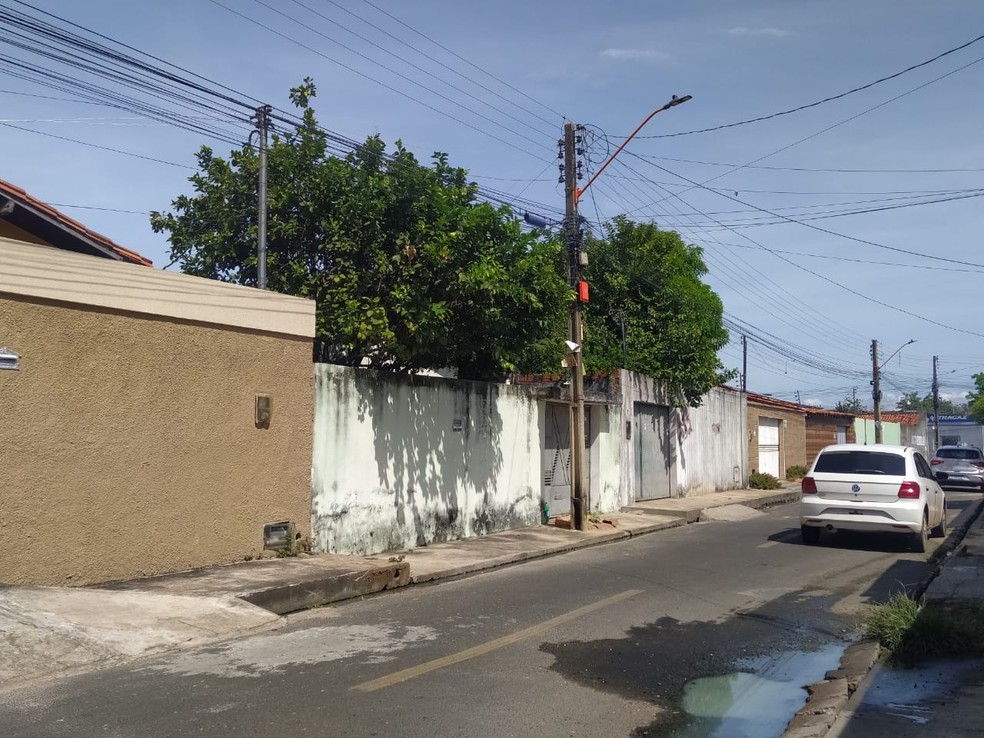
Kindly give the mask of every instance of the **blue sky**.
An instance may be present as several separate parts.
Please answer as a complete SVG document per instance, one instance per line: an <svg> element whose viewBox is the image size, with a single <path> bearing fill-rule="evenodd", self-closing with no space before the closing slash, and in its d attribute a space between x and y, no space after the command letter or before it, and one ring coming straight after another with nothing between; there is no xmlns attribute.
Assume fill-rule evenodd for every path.
<svg viewBox="0 0 984 738"><path fill-rule="evenodd" d="M972 387L971 374L984 370L984 329L981 300L984 216L979 195L984 191L984 41L875 87L792 115L707 133L651 138L741 121L821 100L897 72L984 34L984 5L977 0L800 0L620 2L479 3L375 0L218 0L177 0L162 4L144 0L34 0L33 4L261 100L287 108L287 90L308 75L319 85L316 107L322 125L356 140L377 132L389 143L399 138L423 160L440 149L482 185L562 209L554 156L564 117L590 126L592 167L672 94L693 94L694 100L657 116L582 199L582 215L595 222L624 211L674 230L705 249L709 282L722 297L728 318L749 326L764 340L749 341L749 390L831 405L854 390L867 400L870 340L878 339L883 358L914 338L884 369L885 406L892 407L899 391L929 392L932 355L939 355L943 395L955 397ZM117 110L85 103L13 76L0 65L4 157L0 176L57 205L92 228L166 266L170 262L166 240L149 230L147 211L167 208L174 195L188 191L196 149L204 142L225 153L229 145ZM873 207L889 210L804 221L829 233L774 217L774 213L797 219ZM39 131L172 162L162 164L40 135ZM727 367L740 367L738 334L721 355ZM28 53L0 43L0 55L39 62ZM949 259L954 262L925 259L859 241ZM782 354L810 352L812 367ZM835 375L814 365L834 365Z"/></svg>

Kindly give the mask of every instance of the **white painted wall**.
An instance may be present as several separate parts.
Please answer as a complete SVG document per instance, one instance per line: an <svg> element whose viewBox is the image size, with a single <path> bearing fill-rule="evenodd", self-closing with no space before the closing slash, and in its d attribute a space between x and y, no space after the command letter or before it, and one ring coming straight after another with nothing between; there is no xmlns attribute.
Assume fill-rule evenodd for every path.
<svg viewBox="0 0 984 738"><path fill-rule="evenodd" d="M521 386L382 374L369 370L316 363L315 421L312 484L312 537L316 551L363 554L417 547L432 543L536 524L540 517L542 411L531 390Z"/></svg>
<svg viewBox="0 0 984 738"><path fill-rule="evenodd" d="M746 405L744 396L738 391L717 387L704 396L699 408L673 408L673 400L659 383L646 376L621 370L622 399L621 428L633 421L634 404L638 402L669 406L672 439L671 488L677 497L743 487L747 480L748 468L748 445ZM633 441L625 438L624 430L618 437L622 446L620 505L632 505L635 456Z"/></svg>
<svg viewBox="0 0 984 738"><path fill-rule="evenodd" d="M600 512L614 512L622 507L621 498L623 443L624 434L620 407L616 405L590 405L591 417L590 457L591 461L590 490L590 510Z"/></svg>

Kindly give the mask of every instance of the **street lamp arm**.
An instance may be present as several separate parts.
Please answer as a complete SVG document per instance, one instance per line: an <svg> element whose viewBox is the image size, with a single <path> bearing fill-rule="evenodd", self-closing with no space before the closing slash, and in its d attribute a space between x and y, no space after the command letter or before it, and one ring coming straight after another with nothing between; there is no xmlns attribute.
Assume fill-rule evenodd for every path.
<svg viewBox="0 0 984 738"><path fill-rule="evenodd" d="M670 108L683 103L692 99L692 95L687 95L680 97L674 96L669 102L653 111L632 133L601 166L582 188L575 188L574 198L576 203L579 201L580 197L635 136L647 125L650 120L658 114Z"/></svg>
<svg viewBox="0 0 984 738"><path fill-rule="evenodd" d="M895 352L882 362L878 369L880 372L890 361L890 360L900 353L900 352L904 347L916 342L916 339L910 339L909 341L898 348Z"/></svg>

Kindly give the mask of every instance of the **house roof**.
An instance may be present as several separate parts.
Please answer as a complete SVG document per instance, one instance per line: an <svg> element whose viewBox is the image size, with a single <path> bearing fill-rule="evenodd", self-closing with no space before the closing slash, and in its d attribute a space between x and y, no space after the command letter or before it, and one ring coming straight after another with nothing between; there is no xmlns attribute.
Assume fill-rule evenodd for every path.
<svg viewBox="0 0 984 738"><path fill-rule="evenodd" d="M316 333L316 302L312 300L144 266L106 258L96 258L62 249L42 247L17 240L0 237L0 301L21 299L43 300L90 309L97 308L130 315L169 319L311 339ZM160 361L168 361L168 355L161 355Z"/></svg>
<svg viewBox="0 0 984 738"><path fill-rule="evenodd" d="M902 425L907 425L914 426L919 424L921 420L925 420L925 414L917 411L908 412L900 411L883 411L880 413L882 422L898 423ZM873 412L866 412L857 414L857 417L866 419L873 420L874 416Z"/></svg>
<svg viewBox="0 0 984 738"><path fill-rule="evenodd" d="M777 399L767 395L763 395L751 392L746 392L748 403L773 407L814 416L828 416L841 417L847 419L857 417L853 414L829 409L801 405Z"/></svg>
<svg viewBox="0 0 984 738"><path fill-rule="evenodd" d="M134 251L118 244L107 237L92 230L17 186L0 179L0 205L13 202L14 208L10 213L0 212L0 218L36 236L54 247L151 267L152 261Z"/></svg>

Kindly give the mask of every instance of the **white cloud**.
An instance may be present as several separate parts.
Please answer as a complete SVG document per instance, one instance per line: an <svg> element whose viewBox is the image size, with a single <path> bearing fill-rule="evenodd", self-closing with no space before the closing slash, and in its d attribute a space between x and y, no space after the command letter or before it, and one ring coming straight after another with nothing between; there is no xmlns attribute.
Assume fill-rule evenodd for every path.
<svg viewBox="0 0 984 738"><path fill-rule="evenodd" d="M640 49L610 48L602 51L600 56L611 59L623 61L633 61L656 62L665 61L669 59L669 55L655 50Z"/></svg>
<svg viewBox="0 0 984 738"><path fill-rule="evenodd" d="M776 38L781 38L789 35L790 31L774 27L769 27L751 28L740 26L729 29L727 33L733 36L766 36Z"/></svg>

